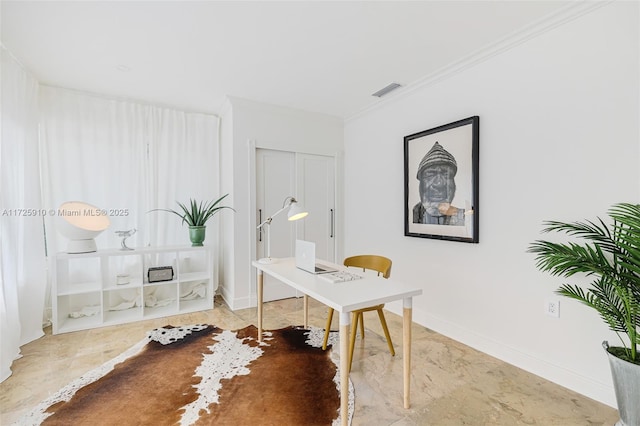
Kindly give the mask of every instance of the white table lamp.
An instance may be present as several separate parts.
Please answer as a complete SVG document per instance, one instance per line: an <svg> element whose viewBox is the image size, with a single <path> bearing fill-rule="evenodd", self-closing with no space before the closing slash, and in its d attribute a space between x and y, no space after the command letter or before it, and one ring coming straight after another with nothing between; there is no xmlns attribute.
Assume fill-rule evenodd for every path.
<svg viewBox="0 0 640 426"><path fill-rule="evenodd" d="M270 225L274 217L288 209L288 221L295 221L303 218L307 216L309 213L302 208L294 197L289 196L284 199L282 208L270 216L256 227L258 229L265 227L267 243L267 256L257 261L263 264L268 264L277 263L277 259L271 257L270 252Z"/></svg>
<svg viewBox="0 0 640 426"><path fill-rule="evenodd" d="M57 217L58 231L69 239L67 250L68 253L85 253L98 251L94 238L110 226L110 220L105 211L83 202L70 201L64 203L59 207Z"/></svg>

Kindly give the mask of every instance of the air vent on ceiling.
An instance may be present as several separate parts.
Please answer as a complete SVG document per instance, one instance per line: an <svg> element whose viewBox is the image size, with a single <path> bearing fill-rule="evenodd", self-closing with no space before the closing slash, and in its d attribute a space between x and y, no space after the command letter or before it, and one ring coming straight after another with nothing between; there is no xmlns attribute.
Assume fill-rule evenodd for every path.
<svg viewBox="0 0 640 426"><path fill-rule="evenodd" d="M397 83L391 83L378 91L372 94L372 96L381 97L398 88L402 86L401 85Z"/></svg>

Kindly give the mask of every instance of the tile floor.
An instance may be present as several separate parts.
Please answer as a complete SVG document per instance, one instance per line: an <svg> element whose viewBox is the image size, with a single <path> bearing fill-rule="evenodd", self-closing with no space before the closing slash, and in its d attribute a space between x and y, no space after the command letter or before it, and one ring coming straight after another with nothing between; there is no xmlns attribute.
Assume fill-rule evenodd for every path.
<svg viewBox="0 0 640 426"><path fill-rule="evenodd" d="M411 398L411 409L402 409L402 318L391 313L386 314L397 354L391 358L375 313L365 314L366 339L357 341L351 377L356 390L356 406L353 425L554 425L562 426L613 425L618 419L616 410L505 363L415 324L413 328L413 344ZM9 425L27 410L75 378L114 357L143 338L146 331L158 326L203 323L213 324L226 329L237 329L256 323L257 309L231 311L218 297L213 310L123 325L57 335L52 335L49 327L44 337L22 347L22 359L14 361L12 376L0 384L0 424ZM289 299L265 304L264 313L265 330L302 324L303 299ZM310 302L310 326L324 327L326 308L315 301ZM337 319L335 314L333 328L338 329Z"/></svg>

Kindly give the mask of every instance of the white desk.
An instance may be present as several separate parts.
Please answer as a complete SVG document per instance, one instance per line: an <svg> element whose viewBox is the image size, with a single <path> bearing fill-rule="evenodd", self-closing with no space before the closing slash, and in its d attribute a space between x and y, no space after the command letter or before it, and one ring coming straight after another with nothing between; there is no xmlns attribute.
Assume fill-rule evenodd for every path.
<svg viewBox="0 0 640 426"><path fill-rule="evenodd" d="M348 345L351 317L350 312L357 309L403 299L403 370L404 392L404 408L410 408L410 370L412 307L412 298L423 293L421 289L388 279L367 276L363 279L340 283L331 283L318 276L296 268L294 258L285 258L273 264L262 264L256 261L251 262L257 271L258 340L262 342L263 308L263 274L267 274L298 290L304 294L304 326L308 327L308 297L311 297L340 313L340 369L341 391L341 420L343 425L347 425L348 417L348 382L349 376ZM346 267L323 261L319 262L344 270Z"/></svg>

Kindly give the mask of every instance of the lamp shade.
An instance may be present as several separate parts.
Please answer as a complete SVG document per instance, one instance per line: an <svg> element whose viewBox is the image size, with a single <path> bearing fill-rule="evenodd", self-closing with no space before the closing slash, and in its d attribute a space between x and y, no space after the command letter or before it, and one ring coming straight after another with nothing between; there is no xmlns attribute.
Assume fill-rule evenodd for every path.
<svg viewBox="0 0 640 426"><path fill-rule="evenodd" d="M57 227L59 232L69 239L67 253L78 253L95 252L97 249L94 238L110 226L110 220L105 211L84 202L72 201L64 203L59 207L57 217Z"/></svg>
<svg viewBox="0 0 640 426"><path fill-rule="evenodd" d="M257 226L258 229L266 226L266 234L267 248L266 252L267 256L258 260L260 263L267 264L277 263L277 259L272 258L270 254L270 226L273 218L287 210L288 221L295 221L303 218L307 216L308 212L306 211L299 205L294 197L288 195L283 203L283 207Z"/></svg>
<svg viewBox="0 0 640 426"><path fill-rule="evenodd" d="M289 209L288 214L288 220L291 221L295 221L303 218L307 216L308 212L303 209L297 202L292 202Z"/></svg>

